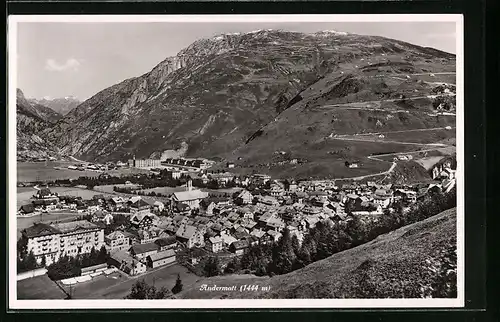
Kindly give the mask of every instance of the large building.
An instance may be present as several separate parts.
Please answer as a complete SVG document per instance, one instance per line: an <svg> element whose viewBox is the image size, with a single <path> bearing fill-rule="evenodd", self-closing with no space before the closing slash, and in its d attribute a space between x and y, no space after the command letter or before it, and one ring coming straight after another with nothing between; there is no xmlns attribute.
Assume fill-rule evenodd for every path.
<svg viewBox="0 0 500 322"><path fill-rule="evenodd" d="M197 189L193 189L191 180L189 180L186 187L186 191L177 192L173 193L172 198L173 202L177 204L181 203L188 205L191 209L200 208L200 201L208 197L208 193Z"/></svg>
<svg viewBox="0 0 500 322"><path fill-rule="evenodd" d="M129 160L128 161L129 167L140 168L156 168L161 167L161 160L159 159L135 159L135 155L134 158Z"/></svg>
<svg viewBox="0 0 500 322"><path fill-rule="evenodd" d="M33 252L38 263L42 263L42 258L45 257L46 265L49 265L64 255L75 256L79 254L83 254L90 253L91 249L99 250L104 244L104 230L96 225L84 220L50 225L41 223L36 223L32 226L23 230L22 234L27 240L27 252Z"/></svg>

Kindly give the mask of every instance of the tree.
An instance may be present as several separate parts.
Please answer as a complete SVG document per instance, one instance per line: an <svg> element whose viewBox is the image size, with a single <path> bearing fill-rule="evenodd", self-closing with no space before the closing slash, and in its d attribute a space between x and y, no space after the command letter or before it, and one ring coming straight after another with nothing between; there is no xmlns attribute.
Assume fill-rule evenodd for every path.
<svg viewBox="0 0 500 322"><path fill-rule="evenodd" d="M17 243L17 247L18 255L22 258L23 258L27 255L27 251L28 239L23 235L24 236L20 237Z"/></svg>
<svg viewBox="0 0 500 322"><path fill-rule="evenodd" d="M32 251L30 251L24 261L25 263L25 268L28 270L32 270L36 268L37 266L37 262L35 257Z"/></svg>
<svg viewBox="0 0 500 322"><path fill-rule="evenodd" d="M173 294L176 294L182 291L183 287L182 280L181 282L180 275L178 274L175 285L174 286L171 291L172 291Z"/></svg>
<svg viewBox="0 0 500 322"><path fill-rule="evenodd" d="M108 259L108 254L105 246L103 245L100 249L98 254L97 256L97 260L99 264L106 263Z"/></svg>
<svg viewBox="0 0 500 322"><path fill-rule="evenodd" d="M282 236L278 242L273 248L272 253L272 262L270 266L272 272L279 274L284 274L292 271L292 267L294 262L296 258L293 248L291 235L289 229L285 228Z"/></svg>
<svg viewBox="0 0 500 322"><path fill-rule="evenodd" d="M131 292L124 298L129 299L164 299L169 297L170 295L169 291L164 287L160 288L159 290L153 285L149 285L142 279L135 283L132 287Z"/></svg>
<svg viewBox="0 0 500 322"><path fill-rule="evenodd" d="M204 271L206 277L216 276L219 275L220 269L219 265L219 261L217 257L210 257L205 264L203 271Z"/></svg>

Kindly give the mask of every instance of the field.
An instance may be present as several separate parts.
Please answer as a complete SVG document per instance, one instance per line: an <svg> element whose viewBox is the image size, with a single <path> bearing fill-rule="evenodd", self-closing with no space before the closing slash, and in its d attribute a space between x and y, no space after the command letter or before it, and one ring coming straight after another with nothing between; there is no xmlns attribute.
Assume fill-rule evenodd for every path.
<svg viewBox="0 0 500 322"><path fill-rule="evenodd" d="M170 290L174 286L178 273L185 289L195 283L199 278L184 267L178 264L174 265L160 268L147 272L139 276L132 277L120 272L113 273L108 276L103 275L95 278L88 282L74 285L71 288L73 298L78 299L121 299L128 295L134 283L139 280L144 279L149 284L159 288L163 286ZM69 293L71 287L63 285L64 289Z"/></svg>
<svg viewBox="0 0 500 322"><path fill-rule="evenodd" d="M17 162L17 181L20 182L47 181L59 179L75 179L81 176L89 176L91 177L98 176L101 172L71 170L67 169L67 166L76 164L73 162L65 162L50 161L46 162ZM117 176L148 172L149 170L132 168L122 168L124 169L106 171L108 174ZM54 167L62 167L66 169L54 169Z"/></svg>
<svg viewBox="0 0 500 322"><path fill-rule="evenodd" d="M30 300L41 299L45 300L54 299L64 299L66 295L53 281L49 279L47 275L38 276L19 281L17 281L17 298L21 300Z"/></svg>

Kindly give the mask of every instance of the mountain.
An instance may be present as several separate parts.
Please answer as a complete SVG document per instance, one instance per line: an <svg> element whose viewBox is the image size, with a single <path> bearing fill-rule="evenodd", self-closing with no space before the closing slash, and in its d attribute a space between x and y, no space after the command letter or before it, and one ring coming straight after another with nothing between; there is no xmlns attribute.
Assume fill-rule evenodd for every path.
<svg viewBox="0 0 500 322"><path fill-rule="evenodd" d="M387 234L381 235L370 242L334 255L287 274L270 277L259 277L252 275L230 275L207 278L202 278L179 294L178 298L189 299L254 298L310 298L421 298L425 290L436 289L443 276L437 274L447 274L445 265L456 266L456 207L414 224L408 225ZM260 290L250 291L200 291L201 285L224 287L236 285L258 285ZM269 291L263 291L260 286L269 287Z"/></svg>
<svg viewBox="0 0 500 322"><path fill-rule="evenodd" d="M48 107L49 108L62 115L65 115L73 109L77 107L81 102L76 98L71 96L67 96L69 97L50 99L52 98L43 98L39 100L37 99L31 99L30 102Z"/></svg>
<svg viewBox="0 0 500 322"><path fill-rule="evenodd" d="M399 93L410 93L416 88L421 96L431 92L433 86L424 82L403 82L391 78L403 73L419 73L455 71L455 55L377 36L364 36L331 31L308 34L276 30L260 30L248 33L223 34L209 39L198 40L172 57L166 59L144 75L129 79L101 91L72 110L44 134L65 153L89 160L127 159L134 154L138 157L157 157L169 150L184 151L186 156L220 157L250 163L270 161L277 150L297 150L297 156L324 163L332 149L343 149L342 145L325 144L321 140L333 132L351 132L357 129L385 128L398 129L422 126L430 127L455 121L427 116L420 111L429 111L430 102L401 101L385 104L413 110L409 115L379 115L377 111L335 110L322 110L323 105L359 100L376 100L399 97Z"/></svg>
<svg viewBox="0 0 500 322"><path fill-rule="evenodd" d="M58 148L46 140L42 134L54 125L58 121L62 118L62 115L45 106L38 104L34 104L26 99L22 90L17 89L16 103L17 111L17 132L17 155L19 159L42 158L56 155Z"/></svg>

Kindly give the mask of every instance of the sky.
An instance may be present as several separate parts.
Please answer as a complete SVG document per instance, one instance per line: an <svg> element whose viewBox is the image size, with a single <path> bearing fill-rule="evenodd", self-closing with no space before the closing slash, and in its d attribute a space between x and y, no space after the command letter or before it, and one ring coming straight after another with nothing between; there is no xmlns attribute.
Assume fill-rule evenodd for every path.
<svg viewBox="0 0 500 322"><path fill-rule="evenodd" d="M54 98L72 96L85 100L102 90L126 79L147 73L155 66L169 56L173 56L196 40L215 36L222 33L245 32L261 29L278 29L311 33L324 30L334 30L366 35L382 36L455 53L456 32L454 22L304 22L249 23L219 22L215 23L199 22L180 23L176 22L124 22L102 23L88 22L84 23L64 22L19 22L17 29L17 87L21 89L27 98Z"/></svg>

